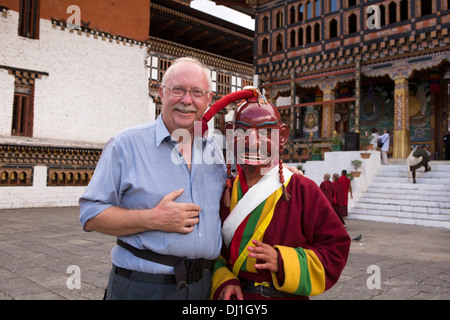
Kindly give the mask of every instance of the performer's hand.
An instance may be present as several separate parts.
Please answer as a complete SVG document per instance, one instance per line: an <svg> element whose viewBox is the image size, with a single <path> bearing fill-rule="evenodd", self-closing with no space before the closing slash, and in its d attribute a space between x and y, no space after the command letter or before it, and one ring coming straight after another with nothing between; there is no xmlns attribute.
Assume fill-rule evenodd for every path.
<svg viewBox="0 0 450 320"><path fill-rule="evenodd" d="M236 285L229 285L225 287L224 287L218 296L219 301L220 300L243 300L243 295L241 287Z"/></svg>
<svg viewBox="0 0 450 320"><path fill-rule="evenodd" d="M294 174L301 175L303 176L304 175L303 172L295 167L290 166L286 166L286 168Z"/></svg>
<svg viewBox="0 0 450 320"><path fill-rule="evenodd" d="M248 248L249 252L249 256L265 262L260 264L255 264L255 269L266 269L273 272L278 272L278 253L273 247L269 245L256 240L252 240L255 247L249 246Z"/></svg>

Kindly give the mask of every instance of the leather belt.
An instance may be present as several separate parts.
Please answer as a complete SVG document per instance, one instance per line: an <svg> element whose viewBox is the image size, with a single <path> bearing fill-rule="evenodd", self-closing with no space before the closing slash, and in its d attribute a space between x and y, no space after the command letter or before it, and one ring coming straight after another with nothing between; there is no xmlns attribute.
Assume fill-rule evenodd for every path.
<svg viewBox="0 0 450 320"><path fill-rule="evenodd" d="M174 275L154 274L141 272L127 269L119 267L114 265L115 269L115 273L119 275L129 279L152 283L165 284L176 284L176 280Z"/></svg>
<svg viewBox="0 0 450 320"><path fill-rule="evenodd" d="M243 290L249 293L256 293L261 295L267 298L281 298L298 297L296 295L281 291L277 290L271 283L260 284L250 280L240 277L239 278L240 282Z"/></svg>
<svg viewBox="0 0 450 320"><path fill-rule="evenodd" d="M135 256L142 259L153 262L173 267L175 272L175 282L179 289L187 287L187 285L200 280L203 276L203 271L212 268L213 262L212 260L202 259L189 259L182 257L167 255L163 255L147 249L147 250L138 249L118 239L117 244L130 252ZM122 270L124 276L125 274Z"/></svg>

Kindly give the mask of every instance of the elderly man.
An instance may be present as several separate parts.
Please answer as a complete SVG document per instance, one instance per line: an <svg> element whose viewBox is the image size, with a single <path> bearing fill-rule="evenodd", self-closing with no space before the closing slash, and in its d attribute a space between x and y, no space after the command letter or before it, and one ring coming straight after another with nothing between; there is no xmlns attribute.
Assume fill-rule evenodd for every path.
<svg viewBox="0 0 450 320"><path fill-rule="evenodd" d="M80 220L85 231L95 231L118 237L118 244L111 250L112 265L106 299L207 299L209 294L211 260L219 256L221 245L219 207L221 195L224 188L226 173L223 160L206 164L202 161L190 161L194 159L201 159L205 149L217 151L216 156L220 157L221 149L212 141L193 137L194 123L203 115L212 99L210 71L198 61L190 58L182 58L175 61L165 74L159 91L162 103L162 112L155 122L124 130L108 142L103 151L92 180L80 200Z"/></svg>
<svg viewBox="0 0 450 320"><path fill-rule="evenodd" d="M284 168L278 155L289 137L289 128L281 122L281 117L276 107L269 104L259 94L239 106L235 114L234 123L228 127L227 134L233 133L229 142L233 145L234 155L239 167L239 175L226 184L229 189L224 192L221 210L221 216L223 223L222 232L224 243L221 256L215 263L213 271L211 299L305 299L309 296L320 294L335 284L346 263L350 245L350 238L323 193L313 181L299 175L294 175Z"/></svg>

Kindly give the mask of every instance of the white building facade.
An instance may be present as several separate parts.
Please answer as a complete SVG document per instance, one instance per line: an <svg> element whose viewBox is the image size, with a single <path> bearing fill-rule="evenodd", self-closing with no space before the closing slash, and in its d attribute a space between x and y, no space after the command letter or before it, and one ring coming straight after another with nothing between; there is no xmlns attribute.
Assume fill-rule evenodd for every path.
<svg viewBox="0 0 450 320"><path fill-rule="evenodd" d="M104 145L110 138L125 128L153 121L155 117L155 105L149 96L147 59L148 47L145 43L83 27L69 29L66 24L55 20L39 19L38 25L39 35L38 39L21 36L19 27L20 13L0 5L0 173L1 177L0 194L0 209L5 208L57 206L72 206L78 204L78 199L87 184Z"/></svg>

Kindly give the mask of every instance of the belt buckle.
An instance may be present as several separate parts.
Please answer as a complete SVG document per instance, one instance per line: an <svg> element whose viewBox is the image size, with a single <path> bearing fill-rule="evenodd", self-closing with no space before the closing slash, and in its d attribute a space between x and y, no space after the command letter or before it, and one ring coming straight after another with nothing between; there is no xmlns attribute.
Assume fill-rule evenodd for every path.
<svg viewBox="0 0 450 320"><path fill-rule="evenodd" d="M267 295L263 293L266 291L264 290L267 286L266 287L265 282L259 283L255 282L254 285L257 287L259 287L259 290L256 291L259 291L259 294L266 298L270 298L272 297Z"/></svg>
<svg viewBox="0 0 450 320"><path fill-rule="evenodd" d="M188 272L187 275L187 283L190 284L198 281L202 279L203 277L203 271L198 271L196 272Z"/></svg>
<svg viewBox="0 0 450 320"><path fill-rule="evenodd" d="M188 272L190 272L193 266L191 265L193 264L191 259L189 259L185 257L182 258L183 262L184 266L185 266L185 270Z"/></svg>
<svg viewBox="0 0 450 320"><path fill-rule="evenodd" d="M258 287L260 288L259 292L260 290L259 294L264 297L267 298L272 298L269 296L264 294L263 291L264 291L263 288L265 288L261 285Z"/></svg>
<svg viewBox="0 0 450 320"><path fill-rule="evenodd" d="M177 289L180 290L186 288L187 288L188 284L187 281L181 280L183 281L178 282L177 285Z"/></svg>

